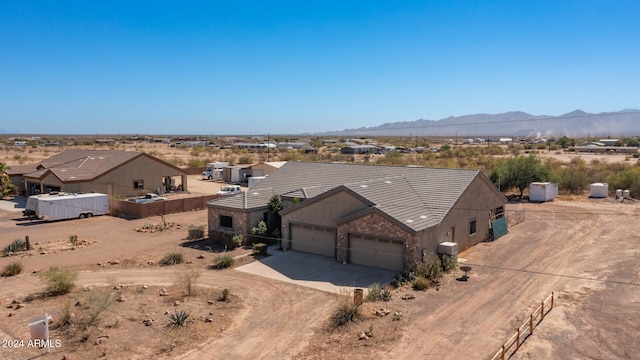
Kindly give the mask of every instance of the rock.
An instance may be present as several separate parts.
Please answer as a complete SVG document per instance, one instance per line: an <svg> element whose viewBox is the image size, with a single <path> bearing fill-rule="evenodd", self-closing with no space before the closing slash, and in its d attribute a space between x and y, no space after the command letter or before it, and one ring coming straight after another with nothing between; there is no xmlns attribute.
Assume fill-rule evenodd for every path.
<svg viewBox="0 0 640 360"><path fill-rule="evenodd" d="M210 312L209 315L214 315L214 313L212 312Z"/></svg>
<svg viewBox="0 0 640 360"><path fill-rule="evenodd" d="M142 289L148 289L148 286L146 285L142 285Z"/></svg>
<svg viewBox="0 0 640 360"><path fill-rule="evenodd" d="M204 255L200 255L195 258L199 259L203 259L206 257Z"/></svg>
<svg viewBox="0 0 640 360"><path fill-rule="evenodd" d="M167 309L164 313L164 315L169 315L170 313L169 309L168 311Z"/></svg>
<svg viewBox="0 0 640 360"><path fill-rule="evenodd" d="M13 299L11 303L12 304L18 304L21 302L15 299Z"/></svg>
<svg viewBox="0 0 640 360"><path fill-rule="evenodd" d="M178 306L182 303L179 301L175 301L174 304L174 306Z"/></svg>
<svg viewBox="0 0 640 360"><path fill-rule="evenodd" d="M166 289L167 288L162 288L160 291L160 296L167 296L169 295Z"/></svg>
<svg viewBox="0 0 640 360"><path fill-rule="evenodd" d="M62 360L71 360L71 359L70 355L66 354L64 356L63 354Z"/></svg>
<svg viewBox="0 0 640 360"><path fill-rule="evenodd" d="M108 336L106 335L104 335L97 338L95 344L98 345L102 344L107 342L108 338Z"/></svg>
<svg viewBox="0 0 640 360"><path fill-rule="evenodd" d="M115 300L119 302L123 302L127 301L127 299L124 295L121 295Z"/></svg>
<svg viewBox="0 0 640 360"><path fill-rule="evenodd" d="M210 318L206 318L205 322L209 322L207 323L213 322L213 319L209 317Z"/></svg>
<svg viewBox="0 0 640 360"><path fill-rule="evenodd" d="M84 286L83 289L83 291L92 291L93 289L93 287L91 286Z"/></svg>
<svg viewBox="0 0 640 360"><path fill-rule="evenodd" d="M186 264L193 264L193 261L187 261Z"/></svg>
<svg viewBox="0 0 640 360"><path fill-rule="evenodd" d="M79 306L83 306L85 303L81 300L80 300L76 302L75 305L76 306L81 307Z"/></svg>
<svg viewBox="0 0 640 360"><path fill-rule="evenodd" d="M111 261L110 264L112 265L116 265L120 264L120 260L113 260L115 261Z"/></svg>
<svg viewBox="0 0 640 360"><path fill-rule="evenodd" d="M145 319L143 320L143 324L146 326L151 326L153 323L153 319L148 318L150 319Z"/></svg>
<svg viewBox="0 0 640 360"><path fill-rule="evenodd" d="M27 305L20 303L19 303L15 305L15 309L17 309L15 310L23 308Z"/></svg>
<svg viewBox="0 0 640 360"><path fill-rule="evenodd" d="M389 314L390 312L390 310L386 309L379 309L374 311L374 314L378 316L385 316Z"/></svg>
<svg viewBox="0 0 640 360"><path fill-rule="evenodd" d="M402 300L416 299L414 298L416 297L412 294L406 294L402 296Z"/></svg>
<svg viewBox="0 0 640 360"><path fill-rule="evenodd" d="M217 303L213 300L209 300L206 302L210 305Z"/></svg>
<svg viewBox="0 0 640 360"><path fill-rule="evenodd" d="M364 340L368 339L368 337L365 332L361 332L359 335L359 340Z"/></svg>
<svg viewBox="0 0 640 360"><path fill-rule="evenodd" d="M14 316L15 314L13 312L9 312L7 316L10 317Z"/></svg>
<svg viewBox="0 0 640 360"><path fill-rule="evenodd" d="M148 260L147 263L149 265L154 265L155 262L152 260Z"/></svg>
<svg viewBox="0 0 640 360"><path fill-rule="evenodd" d="M102 267L103 265L103 263L102 262L98 262L97 265L98 266Z"/></svg>

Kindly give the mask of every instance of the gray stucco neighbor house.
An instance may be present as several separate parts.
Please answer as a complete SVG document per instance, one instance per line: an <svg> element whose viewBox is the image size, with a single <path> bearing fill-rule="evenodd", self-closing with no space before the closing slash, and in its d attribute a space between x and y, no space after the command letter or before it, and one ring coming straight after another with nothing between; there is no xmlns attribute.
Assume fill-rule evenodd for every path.
<svg viewBox="0 0 640 360"><path fill-rule="evenodd" d="M333 163L288 162L248 192L207 202L209 236L215 238L223 234L235 233L248 234L251 228L267 216L269 199L276 193L283 198L284 208L280 213L282 220L282 247L331 257L337 260L398 271L411 264L421 261L426 254L437 251L441 242L457 242L460 252L489 238L490 220L498 214L502 214L507 200L479 170L445 169Z"/></svg>

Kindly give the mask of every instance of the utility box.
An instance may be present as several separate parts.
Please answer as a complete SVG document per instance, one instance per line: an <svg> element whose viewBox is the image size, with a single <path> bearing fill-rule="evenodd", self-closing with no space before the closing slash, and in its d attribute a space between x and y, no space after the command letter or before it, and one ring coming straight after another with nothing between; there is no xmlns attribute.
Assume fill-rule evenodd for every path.
<svg viewBox="0 0 640 360"><path fill-rule="evenodd" d="M558 183L542 182L534 182L530 184L529 201L534 202L543 202L550 201L558 197Z"/></svg>
<svg viewBox="0 0 640 360"><path fill-rule="evenodd" d="M458 254L458 244L454 242L444 242L439 244L439 251L438 249L439 254L444 255L454 256Z"/></svg>

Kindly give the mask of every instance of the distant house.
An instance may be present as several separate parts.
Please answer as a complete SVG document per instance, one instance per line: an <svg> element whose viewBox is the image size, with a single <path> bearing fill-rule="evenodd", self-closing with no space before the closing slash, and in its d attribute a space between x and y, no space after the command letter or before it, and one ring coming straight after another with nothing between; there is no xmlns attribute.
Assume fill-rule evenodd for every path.
<svg viewBox="0 0 640 360"><path fill-rule="evenodd" d="M110 196L127 196L144 194L150 192L164 192L175 184L176 178L180 178L183 189L187 191L187 173L183 170L162 160L145 153L130 151L100 150L70 149L55 155L35 165L35 168L23 168L23 187L28 195L56 191L75 193L84 193L93 192L104 193Z"/></svg>
<svg viewBox="0 0 640 360"><path fill-rule="evenodd" d="M353 145L349 146L341 147L340 152L343 154L372 154L379 153L383 150L379 146L371 145Z"/></svg>
<svg viewBox="0 0 640 360"><path fill-rule="evenodd" d="M422 260L425 255L437 251L441 242L456 242L460 252L489 238L491 221L502 214L507 200L480 171L459 169L444 169L328 163L287 162L280 169L264 179L248 192L207 202L209 236L214 239L236 234L248 234L259 221L269 218L268 200L275 194L281 195L284 207L281 211L281 244L283 248L330 257L342 262L347 262L397 271Z"/></svg>
<svg viewBox="0 0 640 360"><path fill-rule="evenodd" d="M600 139L599 142L605 146L615 146L617 142L618 144L620 141L619 139Z"/></svg>
<svg viewBox="0 0 640 360"><path fill-rule="evenodd" d="M272 174L284 165L287 161L280 161L276 162L265 162L251 166L251 176L267 176Z"/></svg>

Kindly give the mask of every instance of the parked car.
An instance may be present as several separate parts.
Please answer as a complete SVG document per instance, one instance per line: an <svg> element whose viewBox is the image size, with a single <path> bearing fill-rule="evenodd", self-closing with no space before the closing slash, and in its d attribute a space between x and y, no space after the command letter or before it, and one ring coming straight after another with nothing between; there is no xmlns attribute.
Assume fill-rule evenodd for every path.
<svg viewBox="0 0 640 360"><path fill-rule="evenodd" d="M229 195L238 194L242 192L241 187L237 185L230 185L224 187L217 192L218 195Z"/></svg>

